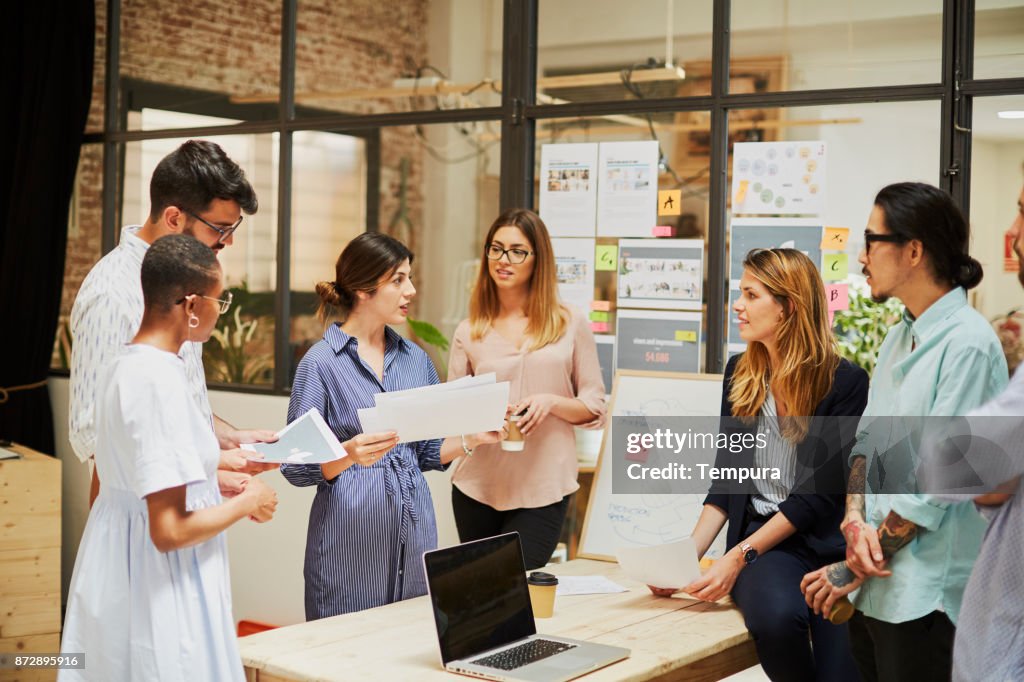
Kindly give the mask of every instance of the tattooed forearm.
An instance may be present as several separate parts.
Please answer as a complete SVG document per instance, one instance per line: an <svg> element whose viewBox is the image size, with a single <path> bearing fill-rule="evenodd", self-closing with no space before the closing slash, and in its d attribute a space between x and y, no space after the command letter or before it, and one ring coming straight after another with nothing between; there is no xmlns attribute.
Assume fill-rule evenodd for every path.
<svg viewBox="0 0 1024 682"><path fill-rule="evenodd" d="M866 486L866 457L856 457L853 461L847 487L847 513L856 512L863 516L865 508L864 497Z"/></svg>
<svg viewBox="0 0 1024 682"><path fill-rule="evenodd" d="M890 558L898 551L911 542L917 534L918 526L911 522L904 519L895 512L890 512L878 530L879 543L885 557Z"/></svg>
<svg viewBox="0 0 1024 682"><path fill-rule="evenodd" d="M847 566L845 560L826 566L826 576L829 583L836 587L842 587L848 585L856 580L856 576Z"/></svg>

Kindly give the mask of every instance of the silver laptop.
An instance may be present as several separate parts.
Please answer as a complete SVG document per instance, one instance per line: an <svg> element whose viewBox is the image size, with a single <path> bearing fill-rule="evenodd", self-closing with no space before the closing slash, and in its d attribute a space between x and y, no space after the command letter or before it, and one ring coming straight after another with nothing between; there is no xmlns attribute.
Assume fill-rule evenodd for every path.
<svg viewBox="0 0 1024 682"><path fill-rule="evenodd" d="M570 680L628 657L629 649L593 643L562 637L537 634L528 590L523 556L518 533L514 532L425 553L424 561L429 593L438 635L442 663L447 671L493 680L517 680L533 682L560 682Z"/></svg>

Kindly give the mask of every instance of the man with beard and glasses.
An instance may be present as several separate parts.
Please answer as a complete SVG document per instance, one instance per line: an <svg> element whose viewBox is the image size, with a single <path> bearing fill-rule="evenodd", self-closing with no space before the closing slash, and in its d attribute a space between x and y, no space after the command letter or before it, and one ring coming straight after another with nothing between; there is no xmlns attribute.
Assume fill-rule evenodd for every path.
<svg viewBox="0 0 1024 682"><path fill-rule="evenodd" d="M151 210L144 224L124 226L118 246L100 260L85 278L74 302L71 315L72 352L69 420L71 445L82 463L92 460L95 450L99 382L107 365L124 349L139 330L144 310L141 276L142 259L150 245L163 236L176 233L189 234L216 252L233 243L233 234L242 222L242 210L252 216L258 209L257 195L240 167L215 143L191 139L161 160L155 168L150 185ZM239 493L249 475L274 467L249 460L239 448L240 443L277 440L271 431L239 430L212 414L207 394L201 343L186 342L179 353L184 361L191 395L206 418L212 420L222 451L220 468L230 470L219 477L224 493ZM93 469L89 506L99 493L99 481Z"/></svg>
<svg viewBox="0 0 1024 682"><path fill-rule="evenodd" d="M912 441L899 431L908 418L961 416L995 397L1006 386L1007 370L1000 343L986 319L968 304L966 291L981 282L982 266L967 254L970 228L948 194L923 183L897 183L878 192L865 232L865 245L859 259L874 301L897 297L906 307L902 320L890 329L881 347L871 383L868 401L851 454L846 513L841 527L847 543L846 560L807 574L801 585L808 603L817 612L830 613L834 601L860 587L850 628L852 650L863 680L949 679L953 642L965 586L987 525L971 502L951 502L920 492L912 478L894 477L891 456Z"/></svg>

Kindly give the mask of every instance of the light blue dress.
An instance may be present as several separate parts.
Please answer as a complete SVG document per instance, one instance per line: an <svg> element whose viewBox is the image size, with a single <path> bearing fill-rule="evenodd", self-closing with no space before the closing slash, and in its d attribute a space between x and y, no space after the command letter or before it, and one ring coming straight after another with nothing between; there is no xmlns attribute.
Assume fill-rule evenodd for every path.
<svg viewBox="0 0 1024 682"><path fill-rule="evenodd" d="M85 654L85 670L61 670L59 680L168 680L194 682L205 680L244 680L232 618L226 541L223 534L196 545L162 554L151 541L146 495L187 484L187 509L194 510L222 503L215 474L220 452L210 421L204 417L190 394L183 361L177 356L146 345L132 345L112 363L99 392L96 463L102 489L89 515L72 575L61 652Z"/></svg>

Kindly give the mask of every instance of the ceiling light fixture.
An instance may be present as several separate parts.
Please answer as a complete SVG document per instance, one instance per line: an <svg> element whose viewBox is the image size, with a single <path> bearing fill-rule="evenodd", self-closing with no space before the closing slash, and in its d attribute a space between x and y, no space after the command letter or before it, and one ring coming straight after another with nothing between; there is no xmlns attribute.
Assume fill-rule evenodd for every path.
<svg viewBox="0 0 1024 682"><path fill-rule="evenodd" d="M1002 119L1024 119L1024 110L1007 110L1003 111L999 111L997 115Z"/></svg>

